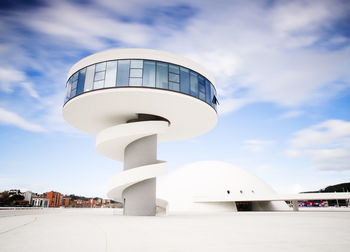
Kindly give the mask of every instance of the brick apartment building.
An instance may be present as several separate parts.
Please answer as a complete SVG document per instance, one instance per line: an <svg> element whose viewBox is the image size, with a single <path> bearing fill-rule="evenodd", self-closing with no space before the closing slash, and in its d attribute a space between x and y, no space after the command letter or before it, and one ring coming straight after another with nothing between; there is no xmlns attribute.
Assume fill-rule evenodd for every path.
<svg viewBox="0 0 350 252"><path fill-rule="evenodd" d="M49 199L49 207L60 207L61 198L61 194L58 192L51 191L46 193L46 198Z"/></svg>

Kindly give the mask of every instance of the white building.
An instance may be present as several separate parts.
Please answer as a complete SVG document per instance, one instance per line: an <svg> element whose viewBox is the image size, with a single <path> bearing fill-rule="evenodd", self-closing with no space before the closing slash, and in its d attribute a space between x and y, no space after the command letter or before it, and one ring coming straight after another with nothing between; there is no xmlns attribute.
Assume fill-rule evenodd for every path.
<svg viewBox="0 0 350 252"><path fill-rule="evenodd" d="M198 136L210 130L216 125L217 119L216 104L217 106L216 92L213 79L205 69L191 60L169 53L155 50L141 49L119 49L101 52L87 57L75 64L69 72L66 87L66 98L63 110L63 118L75 128L90 134L96 135L96 148L98 152L107 157L124 162L124 172L118 174L111 179L108 189L108 196L114 200L124 203L124 215L156 215L156 176L167 173L167 165L165 161L157 160L157 142L178 140Z"/></svg>
<svg viewBox="0 0 350 252"><path fill-rule="evenodd" d="M49 199L41 197L33 197L31 203L32 201L32 206L35 207L41 207L45 208L49 207Z"/></svg>
<svg viewBox="0 0 350 252"><path fill-rule="evenodd" d="M190 166L176 173L171 177L183 175L181 179L171 180L175 188L164 192L164 199L156 198L156 177L167 173L167 163L157 159L157 142L180 140L198 136L212 129L217 124L217 101L214 80L205 69L193 61L167 52L144 49L119 49L105 51L89 56L76 63L70 70L67 78L65 103L63 107L63 117L72 126L82 131L96 136L96 148L99 153L107 157L124 163L124 171L112 177L109 183L107 195L112 199L124 203L124 215L155 215L157 210L167 212L167 209L200 211L215 210L236 210L243 207L252 210L273 210L286 208L284 200L294 201L294 210L297 210L297 200L310 199L319 199L320 195L310 194L278 194L256 177L242 170L223 163L215 164L215 168L200 164L208 169L195 166ZM323 194L321 199L350 198L349 194ZM216 180L211 179L216 176Z"/></svg>
<svg viewBox="0 0 350 252"><path fill-rule="evenodd" d="M25 193L24 191L24 200L28 201L30 204L32 201L32 194L34 194L30 191L26 191Z"/></svg>

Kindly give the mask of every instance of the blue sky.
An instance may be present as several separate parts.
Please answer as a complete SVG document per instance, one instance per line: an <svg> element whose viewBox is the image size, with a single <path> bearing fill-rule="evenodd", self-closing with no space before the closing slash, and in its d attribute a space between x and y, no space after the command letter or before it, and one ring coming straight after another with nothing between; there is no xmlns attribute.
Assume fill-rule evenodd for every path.
<svg viewBox="0 0 350 252"><path fill-rule="evenodd" d="M294 192L319 189L331 184L350 181L350 4L347 0L289 1L180 1L141 0L39 1L18 1L4 0L0 6L0 190L15 188L40 192L52 190L89 196L105 196L107 180L122 169L122 164L99 155L95 150L95 138L77 131L63 121L62 112L66 76L71 66L83 57L102 50L114 48L149 48L169 51L195 60L209 70L215 78L220 102L218 124L212 131L202 136L184 141L159 144L159 159L168 160L170 171L188 163L203 160L217 160L226 161L255 173L279 192Z"/></svg>

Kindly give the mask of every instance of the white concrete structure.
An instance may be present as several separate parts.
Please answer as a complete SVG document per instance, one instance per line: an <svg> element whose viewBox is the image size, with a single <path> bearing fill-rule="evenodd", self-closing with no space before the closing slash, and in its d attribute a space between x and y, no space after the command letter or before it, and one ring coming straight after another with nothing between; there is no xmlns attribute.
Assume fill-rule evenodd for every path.
<svg viewBox="0 0 350 252"><path fill-rule="evenodd" d="M110 198L124 203L124 215L156 215L156 182L155 177L167 172L166 162L157 160L156 150L158 141L171 141L198 136L212 129L216 124L217 120L216 105L217 99L212 77L201 66L190 60L176 55L161 51L141 49L120 49L106 51L92 55L83 59L73 66L69 73L66 88L67 92L63 113L64 119L75 128L90 134L96 135L96 148L98 152L107 157L124 162L124 172L116 175L110 180L107 194ZM164 208L167 204L159 199L159 207Z"/></svg>
<svg viewBox="0 0 350 252"><path fill-rule="evenodd" d="M202 161L183 166L171 173L159 181L158 192L159 197L164 199L169 202L168 210L171 212L231 212L239 210L236 205L237 202L242 202L244 198L261 197L266 201L258 202L251 199L251 205L247 206L243 205L243 207L250 208L246 210L290 210L285 202L272 202L267 199L277 194L273 189L257 177L243 169L225 162L213 161Z"/></svg>
<svg viewBox="0 0 350 252"><path fill-rule="evenodd" d="M297 211L297 201L308 200L350 199L350 193L313 193L291 194L280 194L276 192L259 178L243 169L225 162L211 161L202 161L187 165L174 171L159 181L158 190L159 197L165 199L168 204L168 212L185 212L210 213L229 212L242 210L263 211L273 211L290 210L285 201L294 201L294 210Z"/></svg>

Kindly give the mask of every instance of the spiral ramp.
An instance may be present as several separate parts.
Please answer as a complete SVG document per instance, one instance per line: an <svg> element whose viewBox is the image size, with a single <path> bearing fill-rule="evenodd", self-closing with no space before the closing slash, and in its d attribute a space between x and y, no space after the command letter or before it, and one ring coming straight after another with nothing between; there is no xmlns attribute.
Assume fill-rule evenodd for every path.
<svg viewBox="0 0 350 252"><path fill-rule="evenodd" d="M107 193L108 197L127 205L125 192L131 187L138 184L142 184L142 182L154 179L154 183L156 177L167 173L167 162L160 160L155 160L156 152L156 141L152 151L152 144L149 143L148 138L155 139L158 134L165 134L169 127L169 122L164 120L150 120L148 121L138 121L116 125L101 131L96 137L96 148L99 153L109 158L119 161L124 162L124 171L112 177L108 184L108 189ZM157 212L166 214L167 202L161 199L155 199L155 207L142 206L142 210L138 207L138 215L153 215ZM138 141L146 138L146 146L147 150L143 149L141 143L141 152L137 150L134 155L131 150L133 160L138 160L136 166L134 161L130 168L126 157L128 147L136 143L136 149L140 149ZM140 202L145 196L141 190L139 197ZM128 211L133 216L134 209ZM153 155L153 161L148 160ZM124 214L129 215L125 210ZM149 151L154 152L149 155ZM151 202L153 200L148 198Z"/></svg>

